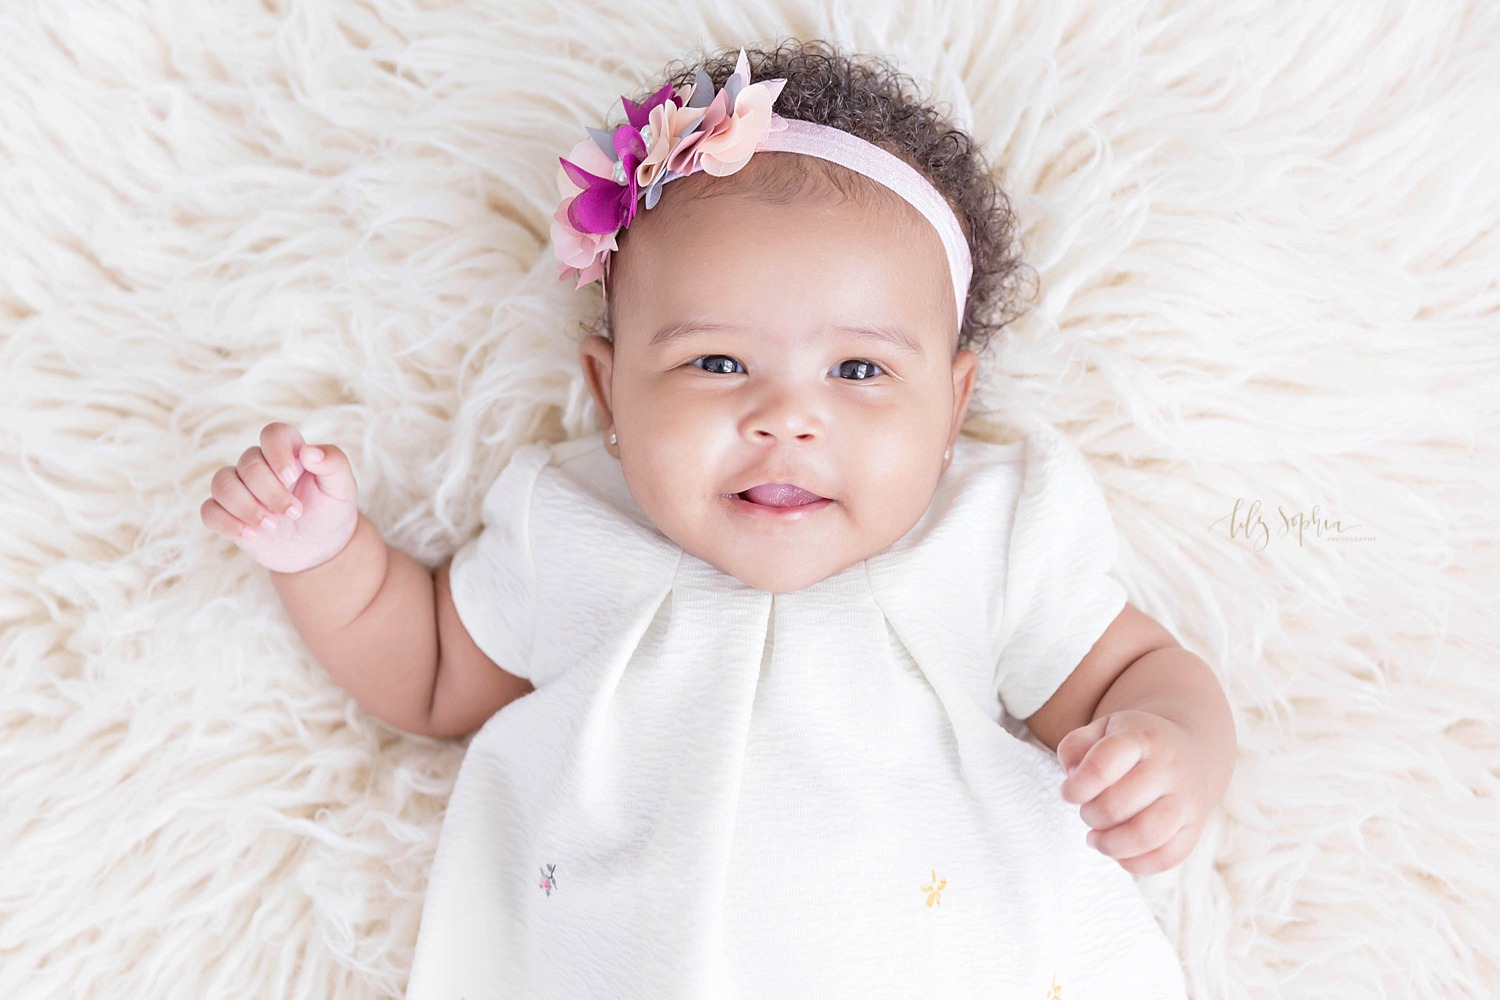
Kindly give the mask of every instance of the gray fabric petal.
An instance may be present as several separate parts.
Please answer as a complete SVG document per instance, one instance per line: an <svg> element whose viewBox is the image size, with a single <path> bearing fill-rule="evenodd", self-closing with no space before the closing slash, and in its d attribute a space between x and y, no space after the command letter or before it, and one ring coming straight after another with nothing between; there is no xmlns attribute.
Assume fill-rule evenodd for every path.
<svg viewBox="0 0 1500 1000"><path fill-rule="evenodd" d="M585 126L586 130L600 148L612 161L619 162L619 156L614 146L612 130L607 130Z"/></svg>
<svg viewBox="0 0 1500 1000"><path fill-rule="evenodd" d="M742 90L745 85L742 78L737 75L731 75L727 81L724 89L727 93L727 109L726 113L733 114L737 94Z"/></svg>
<svg viewBox="0 0 1500 1000"><path fill-rule="evenodd" d="M666 172L662 171L651 185L646 189L645 196L645 208L649 210L655 207L659 199Z"/></svg>
<svg viewBox="0 0 1500 1000"><path fill-rule="evenodd" d="M685 176L669 169L661 172L647 191L647 208L653 208L660 197L661 189L665 184Z"/></svg>
<svg viewBox="0 0 1500 1000"><path fill-rule="evenodd" d="M693 94L688 103L688 107L697 108L706 107L713 101L714 91L712 80L703 69L699 68L695 74L694 89Z"/></svg>

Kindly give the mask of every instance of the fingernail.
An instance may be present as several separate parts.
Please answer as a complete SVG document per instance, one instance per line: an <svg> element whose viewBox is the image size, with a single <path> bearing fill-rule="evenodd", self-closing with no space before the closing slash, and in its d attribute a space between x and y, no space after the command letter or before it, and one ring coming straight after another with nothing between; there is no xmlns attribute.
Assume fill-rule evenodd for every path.
<svg viewBox="0 0 1500 1000"><path fill-rule="evenodd" d="M320 462L323 458L323 454L319 448L310 446L301 451L304 462Z"/></svg>
<svg viewBox="0 0 1500 1000"><path fill-rule="evenodd" d="M297 478L297 473L294 467L289 466L282 471L281 478L286 486L291 487L295 482Z"/></svg>
<svg viewBox="0 0 1500 1000"><path fill-rule="evenodd" d="M261 526L269 530L273 530L276 525L276 521L272 515L268 515L262 519Z"/></svg>
<svg viewBox="0 0 1500 1000"><path fill-rule="evenodd" d="M294 521L299 520L301 512L300 506L294 504L289 507L286 513L289 518Z"/></svg>
<svg viewBox="0 0 1500 1000"><path fill-rule="evenodd" d="M246 539L255 537L256 533L254 529L248 525L247 525L242 528L241 536Z"/></svg>

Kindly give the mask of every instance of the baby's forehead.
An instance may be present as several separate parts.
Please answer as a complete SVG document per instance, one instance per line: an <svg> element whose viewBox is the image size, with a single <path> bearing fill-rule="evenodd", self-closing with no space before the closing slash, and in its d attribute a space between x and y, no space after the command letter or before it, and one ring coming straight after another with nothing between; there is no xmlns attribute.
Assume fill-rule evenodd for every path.
<svg viewBox="0 0 1500 1000"><path fill-rule="evenodd" d="M749 270L774 271L775 267L750 267L780 261L803 270L785 279L806 277L814 286L820 273L832 281L850 267L888 275L901 287L916 279L952 296L946 256L940 237L917 210L890 192L882 195L864 189L851 195L826 187L800 188L791 192L772 187L738 187L705 185L668 204L665 195L655 209L640 214L621 240L612 269L619 268L623 284L636 269L656 280L688 285L692 296L710 295ZM788 279L788 290L805 282Z"/></svg>
<svg viewBox="0 0 1500 1000"><path fill-rule="evenodd" d="M758 323L797 322L803 318L910 329L930 323L932 314L948 317L941 325L954 327L952 282L943 241L920 211L883 185L847 168L804 155L768 153L753 157L741 171L721 178L701 172L670 183L653 209L641 209L618 238L619 249L613 253L606 287L612 326L624 312L667 322L709 313L756 317Z"/></svg>
<svg viewBox="0 0 1500 1000"><path fill-rule="evenodd" d="M703 215L739 214L752 216L789 208L800 210L808 220L822 219L826 223L830 215L865 220L897 229L930 225L913 206L887 187L859 173L815 157L763 152L734 174L718 178L702 172L673 183L655 209L641 214L661 213L658 220L668 232L678 232L702 220ZM720 213L704 212L705 206L722 208Z"/></svg>

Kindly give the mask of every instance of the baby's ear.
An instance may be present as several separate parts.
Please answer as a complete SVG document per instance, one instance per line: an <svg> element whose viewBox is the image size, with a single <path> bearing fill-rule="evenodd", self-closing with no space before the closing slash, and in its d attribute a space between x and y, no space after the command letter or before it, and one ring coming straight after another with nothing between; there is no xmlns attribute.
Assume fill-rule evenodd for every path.
<svg viewBox="0 0 1500 1000"><path fill-rule="evenodd" d="M579 358L585 380L607 426L613 421L611 397L612 391L613 343L600 335L591 335L584 338L579 347Z"/></svg>
<svg viewBox="0 0 1500 1000"><path fill-rule="evenodd" d="M965 422L976 381L979 361L979 354L970 350L958 351L954 358L952 369L954 385L954 405L953 424L950 430L950 439L957 436Z"/></svg>

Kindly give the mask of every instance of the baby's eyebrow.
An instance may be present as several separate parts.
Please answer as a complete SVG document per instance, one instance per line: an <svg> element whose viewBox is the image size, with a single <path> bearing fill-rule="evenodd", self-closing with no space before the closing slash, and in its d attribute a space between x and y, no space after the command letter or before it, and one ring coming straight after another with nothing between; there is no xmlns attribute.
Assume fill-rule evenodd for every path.
<svg viewBox="0 0 1500 1000"><path fill-rule="evenodd" d="M828 328L829 332L849 334L862 339L885 343L911 355L919 357L924 353L920 343L906 331L899 328L880 325L839 325ZM665 325L653 335L649 346L666 345L703 333L724 332L745 332L746 328L733 324L689 319Z"/></svg>

